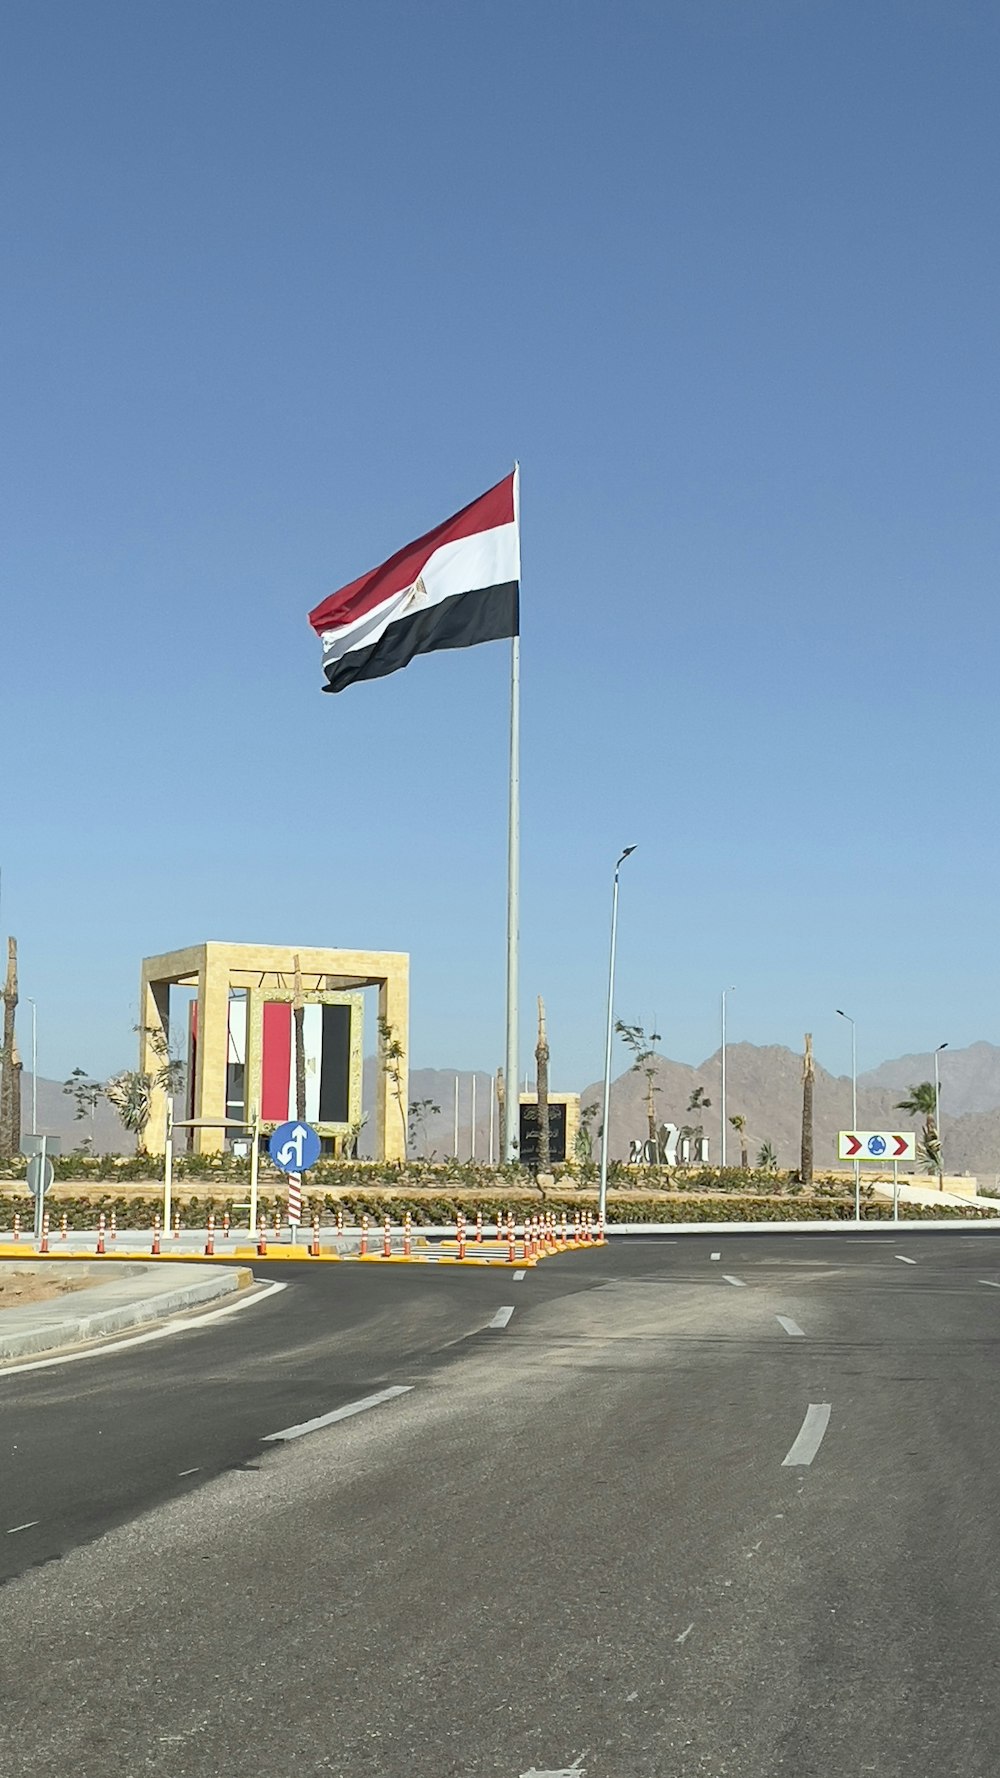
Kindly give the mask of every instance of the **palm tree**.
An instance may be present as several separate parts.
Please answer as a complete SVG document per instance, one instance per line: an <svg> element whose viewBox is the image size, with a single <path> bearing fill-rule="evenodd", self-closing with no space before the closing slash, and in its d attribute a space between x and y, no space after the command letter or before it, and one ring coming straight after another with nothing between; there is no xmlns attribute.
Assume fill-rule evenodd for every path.
<svg viewBox="0 0 1000 1778"><path fill-rule="evenodd" d="M812 1185L813 1179L814 1122L813 1117L814 1082L815 1076L811 1034L805 1034L802 1082L802 1116L800 1166L800 1179L804 1185Z"/></svg>
<svg viewBox="0 0 1000 1778"><path fill-rule="evenodd" d="M747 1118L740 1113L729 1117L729 1124L736 1130L740 1137L741 1159L740 1163L742 1171L747 1171L749 1167L748 1146L746 1131Z"/></svg>
<svg viewBox="0 0 1000 1778"><path fill-rule="evenodd" d="M896 1108L923 1119L923 1128L920 1151L927 1170L936 1171L938 1175L939 1189L943 1189L943 1157L940 1136L937 1126L937 1093L933 1082L926 1081L909 1088L907 1098L896 1103Z"/></svg>

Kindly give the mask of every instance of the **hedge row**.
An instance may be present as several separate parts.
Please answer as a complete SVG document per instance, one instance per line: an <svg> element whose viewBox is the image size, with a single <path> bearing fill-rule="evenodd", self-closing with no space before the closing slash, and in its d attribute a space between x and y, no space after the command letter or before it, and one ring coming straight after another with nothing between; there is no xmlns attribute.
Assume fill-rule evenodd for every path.
<svg viewBox="0 0 1000 1778"><path fill-rule="evenodd" d="M853 1194L790 1197L751 1193L739 1199L728 1194L665 1198L610 1194L608 1204L609 1222L668 1222L854 1220ZM388 1214L396 1226L408 1210L415 1227L453 1223L460 1211L473 1221L478 1209L488 1223L512 1209L517 1215L537 1207L537 1199L463 1193L415 1198L372 1192L306 1196L305 1219L318 1211L324 1224L331 1223L338 1208L351 1223L367 1214L374 1224ZM52 1227L57 1229L64 1213L70 1229L93 1229L101 1209L109 1220L112 1210L121 1227L150 1228L162 1207L162 1197L106 1197L99 1202L89 1197L53 1197L49 1204ZM204 1228L209 1212L219 1221L227 1211L235 1224L247 1211L235 1209L232 1195L194 1197L176 1207L185 1228ZM907 1220L953 1218L978 1220L989 1214L983 1210L900 1202L900 1215ZM26 1228L33 1219L33 1202L28 1196L10 1193L0 1201L0 1219L9 1226L17 1212ZM594 1204L578 1195L550 1195L546 1207L571 1219L583 1203ZM270 1222L275 1212L284 1217L285 1194L261 1193L260 1211ZM862 1212L865 1220L891 1220L891 1205L866 1196Z"/></svg>

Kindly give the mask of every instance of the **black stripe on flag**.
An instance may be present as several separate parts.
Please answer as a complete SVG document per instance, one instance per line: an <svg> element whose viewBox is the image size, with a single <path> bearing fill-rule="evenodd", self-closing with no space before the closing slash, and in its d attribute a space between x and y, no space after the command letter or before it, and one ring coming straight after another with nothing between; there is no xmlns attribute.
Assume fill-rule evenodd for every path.
<svg viewBox="0 0 1000 1778"><path fill-rule="evenodd" d="M351 1006L337 1003L322 1006L322 1038L319 1091L319 1123L347 1123L349 1112L349 1088L351 1021Z"/></svg>
<svg viewBox="0 0 1000 1778"><path fill-rule="evenodd" d="M519 623L519 582L514 582L460 594L390 624L382 637L369 647L351 650L325 668L328 692L339 692L355 682L385 676L406 667L417 654L471 646L518 635Z"/></svg>

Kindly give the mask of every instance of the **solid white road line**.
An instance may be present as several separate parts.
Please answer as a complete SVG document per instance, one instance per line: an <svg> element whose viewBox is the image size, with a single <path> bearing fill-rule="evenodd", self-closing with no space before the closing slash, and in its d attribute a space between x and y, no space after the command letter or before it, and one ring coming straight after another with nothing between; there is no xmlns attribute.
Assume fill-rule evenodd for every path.
<svg viewBox="0 0 1000 1778"><path fill-rule="evenodd" d="M103 1356L166 1337L219 1320L262 1301L267 1297L288 1287L286 1281L275 1281L220 1309L216 1309L183 1321L171 1320L134 1336L93 1346L87 1350L66 1352L59 1356L0 1366L0 1377Z"/></svg>
<svg viewBox="0 0 1000 1778"><path fill-rule="evenodd" d="M182 1479L196 1473L200 1473L200 1466L196 1466L179 1473L178 1471L179 1479Z"/></svg>
<svg viewBox="0 0 1000 1778"><path fill-rule="evenodd" d="M820 1446L829 1422L832 1404L809 1404L800 1431L781 1466L807 1466L811 1464Z"/></svg>
<svg viewBox="0 0 1000 1778"><path fill-rule="evenodd" d="M804 1337L804 1330L793 1320L780 1314L775 1317L779 1323L790 1336L795 1337Z"/></svg>
<svg viewBox="0 0 1000 1778"><path fill-rule="evenodd" d="M489 1328L498 1329L506 1327L510 1320L514 1312L514 1305L499 1308L489 1324Z"/></svg>
<svg viewBox="0 0 1000 1778"><path fill-rule="evenodd" d="M412 1386L392 1386L331 1412L308 1421L263 1437L262 1442L276 1442L293 1440L334 1423L351 1417L406 1393L412 1392Z"/></svg>
<svg viewBox="0 0 1000 1778"><path fill-rule="evenodd" d="M725 1281L731 1285L739 1287L745 1287L745 1281L737 1277L730 1275L723 1275Z"/></svg>
<svg viewBox="0 0 1000 1778"><path fill-rule="evenodd" d="M519 1282L524 1280L526 1273L524 1270L519 1270L514 1272L513 1277L513 1282Z"/></svg>
<svg viewBox="0 0 1000 1778"><path fill-rule="evenodd" d="M903 1263L906 1263L914 1266L917 1262L911 1258L903 1255L896 1254L894 1257Z"/></svg>
<svg viewBox="0 0 1000 1778"><path fill-rule="evenodd" d="M6 1534L11 1535L32 1528L40 1523L40 1521L32 1521L9 1528Z"/></svg>

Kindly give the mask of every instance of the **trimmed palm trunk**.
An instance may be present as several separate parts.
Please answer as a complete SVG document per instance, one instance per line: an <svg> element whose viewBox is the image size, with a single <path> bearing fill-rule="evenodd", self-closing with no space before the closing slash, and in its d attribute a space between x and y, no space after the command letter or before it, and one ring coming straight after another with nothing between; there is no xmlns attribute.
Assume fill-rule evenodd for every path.
<svg viewBox="0 0 1000 1778"><path fill-rule="evenodd" d="M814 1149L814 1092L815 1070L812 1048L812 1034L805 1034L802 1082L802 1115L800 1173L801 1182L805 1185L811 1185L813 1181Z"/></svg>
<svg viewBox="0 0 1000 1778"><path fill-rule="evenodd" d="M18 1001L17 962L17 940L9 937L7 970L3 996L4 1013L3 1020L2 1067L0 1082L0 1160L10 1161L18 1151L20 1146L20 1065L17 1053L15 1035L15 1015Z"/></svg>
<svg viewBox="0 0 1000 1778"><path fill-rule="evenodd" d="M300 1122L306 1122L306 1080L304 1026L304 999L299 954L294 959L294 981L293 1014L295 1057L295 1081L296 1119Z"/></svg>
<svg viewBox="0 0 1000 1778"><path fill-rule="evenodd" d="M538 996L538 1037L535 1054L536 1060L536 1088L538 1131L538 1153L537 1172L547 1174L550 1168L549 1081L549 1049L546 1032L545 1014L543 998Z"/></svg>

